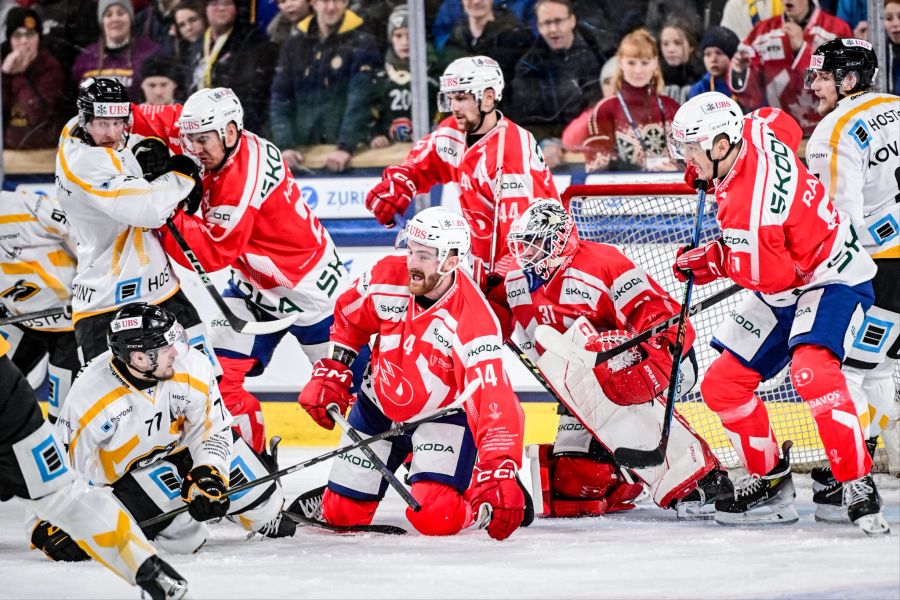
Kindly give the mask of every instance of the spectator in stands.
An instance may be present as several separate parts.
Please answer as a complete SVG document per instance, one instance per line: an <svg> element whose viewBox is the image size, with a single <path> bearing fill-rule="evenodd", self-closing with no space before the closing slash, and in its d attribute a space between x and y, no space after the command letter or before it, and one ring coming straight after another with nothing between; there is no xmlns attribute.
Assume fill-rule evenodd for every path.
<svg viewBox="0 0 900 600"><path fill-rule="evenodd" d="M66 73L70 73L76 59L86 47L97 40L101 30L96 16L97 0L41 0L32 6L44 23L42 43L59 61ZM70 104L74 106L74 101Z"/></svg>
<svg viewBox="0 0 900 600"><path fill-rule="evenodd" d="M656 41L646 29L638 29L624 37L617 52L619 66L615 79L616 95L602 100L596 105L589 121L589 137L586 141L586 170L637 171L661 171L678 170L669 157L667 139L678 104L663 93L663 80L659 65Z"/></svg>
<svg viewBox="0 0 900 600"><path fill-rule="evenodd" d="M244 122L246 129L260 133L267 131L269 91L277 58L277 47L266 39L254 26L237 21L237 6L235 0L206 0L206 18L209 25L202 38L199 60L193 72L192 86L188 93L205 88L224 87L232 89L241 101L245 111Z"/></svg>
<svg viewBox="0 0 900 600"><path fill-rule="evenodd" d="M77 58L72 70L72 81L76 87L86 78L103 77L118 79L127 89L132 98L140 98L139 76L141 65L147 57L159 50L159 46L149 38L132 36L132 26L134 22L134 13L130 0L100 0L97 5L97 18L101 28L99 40L86 48Z"/></svg>
<svg viewBox="0 0 900 600"><path fill-rule="evenodd" d="M179 0L154 0L136 14L135 19L135 31L137 35L149 38L158 44L164 53L169 54L173 52L175 43L174 28L174 10Z"/></svg>
<svg viewBox="0 0 900 600"><path fill-rule="evenodd" d="M562 135L561 142L564 150L570 152L585 152L584 142L589 136L589 124L595 105L588 107L577 117L566 126ZM615 79L618 68L618 58L614 55L606 61L601 70L599 78L601 93L601 100L616 95Z"/></svg>
<svg viewBox="0 0 900 600"><path fill-rule="evenodd" d="M532 40L531 32L520 24L512 12L504 8L494 8L490 0L462 0L465 17L454 28L441 53L439 67L441 71L454 60L467 56L482 55L487 56L497 61L503 73L505 81L513 81L517 61L530 47Z"/></svg>
<svg viewBox="0 0 900 600"><path fill-rule="evenodd" d="M539 37L517 63L511 90L514 101L511 105L513 119L530 131L538 139L560 136L565 126L587 107L596 103L600 98L599 80L600 61L583 37L576 29L576 20L570 0L538 0L535 7Z"/></svg>
<svg viewBox="0 0 900 600"><path fill-rule="evenodd" d="M887 75L887 91L895 95L900 95L900 0L885 0L884 11L884 23L889 44L888 53L888 63L886 71Z"/></svg>
<svg viewBox="0 0 900 600"><path fill-rule="evenodd" d="M298 31L297 26L300 21L310 15L311 9L307 0L278 0L277 4L279 11L269 24L266 31L270 41L274 43L280 47L289 36L293 35Z"/></svg>
<svg viewBox="0 0 900 600"><path fill-rule="evenodd" d="M296 147L323 144L334 144L338 147L327 156L326 167L335 172L343 171L356 147L368 139L370 113L368 103L374 71L380 67L381 60L374 37L364 29L362 19L348 8L348 0L314 0L312 5L314 13L299 23L300 33L287 39L281 50L271 92L272 141L282 149L284 158L290 167L297 168L303 163L303 157Z"/></svg>
<svg viewBox="0 0 900 600"><path fill-rule="evenodd" d="M175 57L182 55L187 46L198 43L203 36L208 26L205 15L205 9L201 0L180 0L174 10L174 19L176 38Z"/></svg>
<svg viewBox="0 0 900 600"><path fill-rule="evenodd" d="M804 76L812 54L819 45L837 37L843 38L852 36L849 26L839 19L822 11L809 0L788 0L783 14L757 23L731 60L730 85L744 109L752 110L764 104L783 109L799 122L805 136L809 136L821 118L817 111L818 100L810 90L804 89Z"/></svg>
<svg viewBox="0 0 900 600"><path fill-rule="evenodd" d="M162 55L155 55L146 60L142 66L141 73L141 87L145 104L154 105L169 105L179 102L184 102L186 98L179 88L179 68L170 57Z"/></svg>
<svg viewBox="0 0 900 600"><path fill-rule="evenodd" d="M646 10L642 24L655 38L659 36L667 20L672 17L678 17L688 22L693 31L703 31L702 15L706 0L640 0L633 5L639 6L646 5Z"/></svg>
<svg viewBox="0 0 900 600"><path fill-rule="evenodd" d="M2 62L3 144L5 148L18 149L52 148L56 146L60 130L64 122L62 104L64 100L65 76L62 66L50 52L42 46L42 23L36 11L14 6L7 14L4 28L7 41L2 44Z"/></svg>
<svg viewBox="0 0 900 600"><path fill-rule="evenodd" d="M465 17L462 0L442 0L435 11L426 10L426 15L436 15L431 26L431 33L436 49L441 51L455 28ZM521 25L534 29L536 20L534 10L535 0L494 0L493 4L495 8L501 7L510 10Z"/></svg>
<svg viewBox="0 0 900 600"><path fill-rule="evenodd" d="M389 18L395 8L406 5L406 0L351 0L350 9L363 19L364 27L375 38L382 56L391 47L391 40L386 35Z"/></svg>
<svg viewBox="0 0 900 600"><path fill-rule="evenodd" d="M728 0L725 5L720 25L729 29L735 33L739 39L745 39L749 34L755 25L759 22L782 14L784 4L783 0Z"/></svg>
<svg viewBox="0 0 900 600"><path fill-rule="evenodd" d="M834 14L840 19L847 23L853 32L853 37L860 39L867 39L868 30L867 9L867 0L838 0L836 12Z"/></svg>
<svg viewBox="0 0 900 600"><path fill-rule="evenodd" d="M703 74L703 64L697 54L697 39L695 31L688 21L680 17L672 16L667 19L661 31L660 40L660 45L662 60L660 65L665 85L664 93L680 104L684 102L691 87Z"/></svg>
<svg viewBox="0 0 900 600"><path fill-rule="evenodd" d="M706 74L690 88L688 99L705 92L716 91L733 98L735 94L729 85L727 75L731 59L735 55L740 41L734 32L725 27L714 26L707 31L702 40L701 47Z"/></svg>

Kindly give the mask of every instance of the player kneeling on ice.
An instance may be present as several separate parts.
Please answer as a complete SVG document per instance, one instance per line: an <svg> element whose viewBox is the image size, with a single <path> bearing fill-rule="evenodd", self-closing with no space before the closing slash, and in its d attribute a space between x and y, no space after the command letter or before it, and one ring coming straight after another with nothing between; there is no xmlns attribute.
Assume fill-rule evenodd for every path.
<svg viewBox="0 0 900 600"><path fill-rule="evenodd" d="M691 273L699 286L725 276L753 292L737 306L713 338L712 345L722 353L707 370L700 389L706 404L719 415L729 439L750 474L734 483L734 494L724 488L716 502L716 521L724 525L797 522L787 441L780 452L764 404L754 393L761 382L778 374L790 361L793 386L809 405L836 479L866 492L848 496L851 519L867 533L888 533L870 473L872 463L840 363L874 299L871 281L876 269L851 221L840 218L821 182L804 167L791 148L798 148L802 131L792 118L778 109L763 108L744 117L736 102L721 94L712 91L691 99L679 109L673 123L672 152L687 161L686 179L712 182L718 204L717 219L724 236L698 248L682 248L672 269L682 281Z"/></svg>
<svg viewBox="0 0 900 600"><path fill-rule="evenodd" d="M674 423L666 461L654 467L624 473L613 461L612 451L641 443L656 445L665 410L664 403L672 362L675 328L667 330L628 353L601 364L592 369L572 362L571 357L545 351L539 356L535 338L539 325L546 325L565 338L565 345L597 351L608 349L652 325L679 312L680 306L657 283L614 246L577 239L572 217L558 201L541 199L530 206L512 225L507 241L520 266L506 275L505 285L490 293L506 333L522 340L522 349L534 360L564 405L554 444L540 446L541 478L545 516L597 515L634 507L631 502L647 484L654 501L661 507L677 508L679 517L699 516L717 494L719 463L707 445L679 415ZM680 394L687 393L697 377L692 353L685 352ZM690 328L685 348L689 349L695 333Z"/></svg>
<svg viewBox="0 0 900 600"><path fill-rule="evenodd" d="M384 257L336 302L329 357L316 362L311 380L299 395L299 403L321 427L332 429L335 422L327 415L327 406L335 403L343 413L351 403L349 366L357 353L375 335L370 366L347 420L364 437L386 431L393 423L425 416L452 403L471 381L482 381L465 405L465 412L438 418L398 438L373 443L370 447L392 472L412 453L408 476L412 495L421 505L421 511L406 510L410 523L424 535L453 535L469 525L485 503L491 507L493 516L486 530L493 539L505 539L522 524L525 514L525 493L515 474L521 463L524 416L502 366L500 329L488 303L470 277L458 268L470 248L469 227L461 216L437 206L420 212L408 222L405 231L406 256ZM388 484L359 450L342 455L334 462L322 503L323 520L337 526L369 525Z"/></svg>
<svg viewBox="0 0 900 600"><path fill-rule="evenodd" d="M90 363L78 377L56 424L57 432L67 446L74 468L97 485L107 485L139 523L189 503L189 511L143 529L145 536L167 552L192 553L205 542L209 531L204 521L227 516L247 529L272 537L293 536L295 524L282 516L283 495L279 483L258 486L231 498L224 496L229 487L262 477L272 470L231 428L232 418L220 396L210 360L204 353L187 347L184 332L172 313L162 307L135 302L118 309L106 332L109 350Z"/></svg>

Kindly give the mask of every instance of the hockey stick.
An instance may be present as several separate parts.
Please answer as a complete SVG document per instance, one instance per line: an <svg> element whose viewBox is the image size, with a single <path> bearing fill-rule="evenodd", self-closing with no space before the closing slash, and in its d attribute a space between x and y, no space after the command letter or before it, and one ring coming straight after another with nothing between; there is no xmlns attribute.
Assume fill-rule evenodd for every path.
<svg viewBox="0 0 900 600"><path fill-rule="evenodd" d="M614 455L618 464L631 468L646 468L661 464L665 458L674 412L675 397L680 376L681 360L687 329L688 315L694 283L694 274L690 271L685 286L684 296L678 322L675 344L672 354L673 358L669 381L664 418L660 442L656 448L649 450L621 447L615 450ZM692 241L694 249L699 247L701 230L706 198L706 182L702 182L698 187L697 206L697 212Z"/></svg>
<svg viewBox="0 0 900 600"><path fill-rule="evenodd" d="M71 315L71 305L65 305L67 306L56 307L30 313L2 318L0 318L0 326L44 318L67 314Z"/></svg>
<svg viewBox="0 0 900 600"><path fill-rule="evenodd" d="M372 463L382 476L398 493L412 510L416 512L421 511L421 506L408 490L390 470L370 446L363 446L359 448L363 453ZM333 419L352 441L358 442L364 439L359 434L342 415L337 404L332 403L327 408L328 415Z"/></svg>
<svg viewBox="0 0 900 600"><path fill-rule="evenodd" d="M462 406L474 393L481 384L481 379L475 379L469 383L463 391L453 403L431 415L417 420L397 424L393 427L383 432L314 457L302 462L232 488L225 492L221 497L229 497L249 489L325 461L364 446L368 446L375 442L400 435L409 430L442 417L462 411ZM139 523L142 528L167 520L188 511L189 505L185 505Z"/></svg>
<svg viewBox="0 0 900 600"><path fill-rule="evenodd" d="M231 328L238 332L253 335L263 335L285 330L295 322L296 316L270 321L249 322L238 317L233 313L217 290L203 267L187 242L170 217L166 221L166 225L181 250L190 263L193 270L200 278L209 294L217 306L226 318Z"/></svg>
<svg viewBox="0 0 900 600"><path fill-rule="evenodd" d="M497 150L496 161L495 179L493 193L494 197L493 216L493 227L491 235L491 245L487 277L486 281L489 288L498 285L502 280L496 272L497 239L499 226L499 218L500 206L502 199L502 185L503 165L505 149L505 142L507 126L507 121L505 117L501 117L500 121L497 125L499 138Z"/></svg>
<svg viewBox="0 0 900 600"><path fill-rule="evenodd" d="M323 485L303 493L282 511L300 526L309 526L333 532L354 534L359 533L374 533L390 535L404 535L408 533L405 529L397 526L381 524L376 524L344 526L330 524L322 519L322 504L325 491L328 487Z"/></svg>
<svg viewBox="0 0 900 600"><path fill-rule="evenodd" d="M609 350L597 353L586 350L565 338L563 334L546 325L539 325L535 333L536 341L547 350L566 358L570 361L585 367L592 368L628 350L678 324L682 318L680 313L660 322ZM732 285L693 305L687 312L687 317L693 316L723 301L744 289L738 285ZM685 304L681 306L683 312Z"/></svg>
<svg viewBox="0 0 900 600"><path fill-rule="evenodd" d="M558 404L564 404L559 396L546 379L532 359L512 340L507 340L505 344L519 360L532 374L541 385L554 399Z"/></svg>

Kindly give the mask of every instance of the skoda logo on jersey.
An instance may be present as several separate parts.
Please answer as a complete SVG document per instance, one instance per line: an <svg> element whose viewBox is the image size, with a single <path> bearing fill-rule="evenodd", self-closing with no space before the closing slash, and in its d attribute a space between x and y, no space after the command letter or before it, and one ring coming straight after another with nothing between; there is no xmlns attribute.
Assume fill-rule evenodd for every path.
<svg viewBox="0 0 900 600"><path fill-rule="evenodd" d="M318 195L315 189L311 186L302 186L300 189L302 200L308 205L310 209L315 209L318 203Z"/></svg>

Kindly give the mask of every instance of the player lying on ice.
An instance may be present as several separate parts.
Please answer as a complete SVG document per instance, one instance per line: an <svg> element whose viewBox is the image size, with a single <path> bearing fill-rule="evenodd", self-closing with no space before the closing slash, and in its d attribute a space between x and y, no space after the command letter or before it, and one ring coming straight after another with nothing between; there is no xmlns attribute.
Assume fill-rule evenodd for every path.
<svg viewBox="0 0 900 600"><path fill-rule="evenodd" d="M412 453L409 474L412 495L421 505L421 511L407 510L407 518L416 530L425 535L453 535L471 524L484 503L492 507L493 517L486 529L492 538L506 539L522 524L525 514L525 493L515 474L521 463L524 415L502 365L500 328L490 306L470 277L459 268L470 248L469 226L461 216L437 206L420 212L407 223L405 233L406 257L392 255L382 259L337 300L329 355L315 364L312 377L298 398L301 405L320 426L331 430L335 425L325 409L334 402L343 413L351 403L349 365L374 334L371 363L347 420L362 435L370 436L387 430L393 423L423 417L454 402L470 382L480 380L481 384L464 406L466 412L438 418L398 438L376 442L370 446L392 472ZM388 485L358 450L333 463L322 504L322 518L333 526L369 525Z"/></svg>
<svg viewBox="0 0 900 600"><path fill-rule="evenodd" d="M232 417L223 404L209 358L203 353L187 346L183 330L172 313L156 305L132 302L118 310L109 326L107 337L109 350L88 364L78 377L56 424L57 434L66 445L74 468L95 485L106 485L139 523L189 503L189 511L143 529L144 534L165 552L192 553L204 544L209 533L204 521L227 516L247 529L271 537L293 536L295 524L282 516L283 495L280 484L260 485L234 497L222 497L230 485L252 481L272 471L271 466L262 460L232 429ZM56 560L87 559L71 548L75 556L47 553ZM55 551L68 546L62 538L54 547Z"/></svg>
<svg viewBox="0 0 900 600"><path fill-rule="evenodd" d="M836 480L844 483L849 518L868 534L888 532L871 472L872 462L840 363L863 323L864 314L873 301L872 277L877 270L852 223L838 214L821 182L805 168L792 149L799 146L802 131L792 118L778 109L763 108L744 117L736 102L717 92L708 92L691 99L679 109L673 122L672 153L687 162L686 179L711 182L718 205L717 219L724 236L701 247L681 249L672 270L683 281L691 271L698 286L725 276L751 291L718 330L711 344L722 353L706 371L700 389L705 402L719 415L727 435L749 474L733 483L734 494L727 493L731 482L727 480L716 501L716 522L727 525L744 524L795 523L799 517L793 505L795 494L791 477L788 440L783 444L781 457L765 404L753 393L760 383L778 374L790 361L793 386L809 405Z"/></svg>
<svg viewBox="0 0 900 600"><path fill-rule="evenodd" d="M681 307L655 281L614 246L578 239L571 215L555 200L537 200L513 223L506 240L520 267L506 274L505 285L494 289L489 296L497 311L505 336L519 338L523 350L536 362L565 405L554 444L542 445L540 456L545 515L562 517L599 514L633 508L631 502L647 484L653 501L663 508L676 508L679 518L693 517L708 513L718 488L718 462L708 446L679 415L674 422L666 460L660 466L624 472L613 462L612 452L622 446L632 447L645 441L656 446L663 417L675 335L674 327L629 352L591 369L573 364L553 352L545 352L534 343L537 325L546 324L593 351L606 350L654 324L678 313ZM680 394L687 393L696 380L696 365L690 347L695 335L691 327L685 345Z"/></svg>

